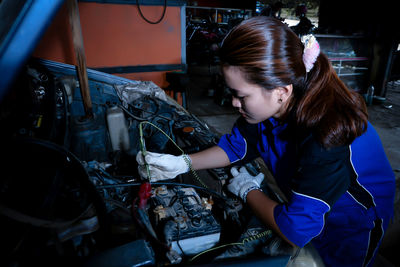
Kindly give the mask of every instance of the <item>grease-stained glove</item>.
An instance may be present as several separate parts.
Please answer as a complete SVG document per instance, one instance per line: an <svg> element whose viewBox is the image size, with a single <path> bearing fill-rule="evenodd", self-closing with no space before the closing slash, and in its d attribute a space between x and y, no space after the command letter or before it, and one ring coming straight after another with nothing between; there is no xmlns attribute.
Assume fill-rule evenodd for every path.
<svg viewBox="0 0 400 267"><path fill-rule="evenodd" d="M229 191L239 197L246 203L246 199L247 195L250 191L259 189L262 182L264 178L264 174L260 172L257 176L253 176L249 173L245 167L241 167L238 171L237 167L232 167L231 169L231 173L233 177L227 187Z"/></svg>
<svg viewBox="0 0 400 267"><path fill-rule="evenodd" d="M176 156L168 154L161 154L147 151L144 158L141 151L137 154L136 159L138 163L138 169L139 173L142 178L147 179L148 177L147 169L145 163L147 163L149 167L150 175L150 181L153 182L175 178L178 175L189 171L191 162L189 156L185 155Z"/></svg>

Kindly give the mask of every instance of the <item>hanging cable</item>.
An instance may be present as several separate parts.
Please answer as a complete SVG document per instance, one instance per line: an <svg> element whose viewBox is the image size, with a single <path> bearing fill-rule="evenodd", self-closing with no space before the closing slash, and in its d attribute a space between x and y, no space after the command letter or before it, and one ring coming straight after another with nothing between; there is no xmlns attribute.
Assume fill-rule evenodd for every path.
<svg viewBox="0 0 400 267"><path fill-rule="evenodd" d="M139 0L136 0L136 4L140 15L147 23L152 24L156 24L160 23L163 19L165 15L167 6L167 0L164 0L164 5L163 12L159 20L155 21L156 22L148 20L143 14L140 7Z"/></svg>

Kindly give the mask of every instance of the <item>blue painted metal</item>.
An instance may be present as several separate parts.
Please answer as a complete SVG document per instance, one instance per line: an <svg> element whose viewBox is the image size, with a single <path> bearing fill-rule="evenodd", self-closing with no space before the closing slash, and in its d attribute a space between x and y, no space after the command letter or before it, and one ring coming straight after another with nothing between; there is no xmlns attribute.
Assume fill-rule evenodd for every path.
<svg viewBox="0 0 400 267"><path fill-rule="evenodd" d="M20 13L18 14L8 30L8 32L0 45L0 73L1 77L0 82L0 100L1 100L21 68L33 51L47 27L51 22L54 16L60 7L64 0L27 0L23 6ZM3 8L8 6L6 2L16 0L3 0L0 7Z"/></svg>
<svg viewBox="0 0 400 267"><path fill-rule="evenodd" d="M181 63L186 66L187 63L186 58L186 8L187 7L183 6L180 8L181 26Z"/></svg>
<svg viewBox="0 0 400 267"><path fill-rule="evenodd" d="M88 75L88 79L107 84L115 85L125 84L140 83L137 81L135 81L121 77L98 71L88 68L87 71ZM43 65L52 72L55 76L71 75L76 77L76 66L64 63L57 62L49 60L41 59L36 58L35 60L39 63Z"/></svg>
<svg viewBox="0 0 400 267"><path fill-rule="evenodd" d="M110 73L114 74L119 73L130 73L151 72L167 71L180 70L184 70L186 69L186 65L180 64L157 64L153 65L148 65L128 66L124 66L102 67L97 67L92 69L102 72Z"/></svg>

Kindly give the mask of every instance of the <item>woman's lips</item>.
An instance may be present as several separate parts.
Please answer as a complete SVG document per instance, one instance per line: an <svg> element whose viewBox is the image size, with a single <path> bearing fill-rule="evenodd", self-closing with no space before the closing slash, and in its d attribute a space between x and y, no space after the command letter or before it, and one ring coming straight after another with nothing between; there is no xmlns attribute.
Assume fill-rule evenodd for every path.
<svg viewBox="0 0 400 267"><path fill-rule="evenodd" d="M249 117L246 112L241 109L238 109L238 111L241 115L241 116L245 118L249 118Z"/></svg>

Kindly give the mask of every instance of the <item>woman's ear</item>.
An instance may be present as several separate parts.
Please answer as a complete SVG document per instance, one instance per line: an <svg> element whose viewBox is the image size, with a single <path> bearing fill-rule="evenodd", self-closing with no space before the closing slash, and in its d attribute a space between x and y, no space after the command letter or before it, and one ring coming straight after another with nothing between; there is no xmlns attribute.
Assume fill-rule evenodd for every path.
<svg viewBox="0 0 400 267"><path fill-rule="evenodd" d="M275 89L278 91L276 91L278 98L279 102L285 103L290 97L292 94L293 90L293 86L294 85L290 84L283 87L279 87Z"/></svg>

